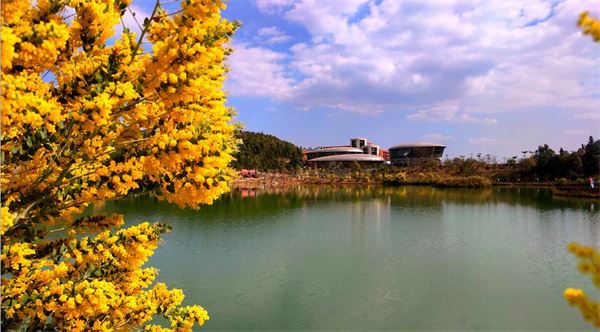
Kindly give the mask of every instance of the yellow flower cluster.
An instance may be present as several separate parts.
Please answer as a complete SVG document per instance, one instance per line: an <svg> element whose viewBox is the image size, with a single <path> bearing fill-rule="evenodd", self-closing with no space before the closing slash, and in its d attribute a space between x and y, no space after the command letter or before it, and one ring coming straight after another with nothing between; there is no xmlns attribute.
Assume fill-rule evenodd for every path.
<svg viewBox="0 0 600 332"><path fill-rule="evenodd" d="M568 245L567 249L579 259L578 270L583 274L589 274L592 278L592 280L596 287L600 289L600 253L597 248L589 246L583 246L575 242L573 242ZM570 304L579 308L584 319L600 329L600 304L587 296L582 289L569 288L564 291L564 296ZM588 12L584 12L580 14L579 20L577 23L583 30L584 34L590 34L596 43L600 41L600 21L590 16Z"/></svg>
<svg viewBox="0 0 600 332"><path fill-rule="evenodd" d="M231 123L232 111L225 106L225 95L222 89L225 71L223 63L228 50L225 46L236 26L220 18L219 11L223 6L219 1L183 1L180 14L168 15L159 8L144 37L152 42L152 50L148 55L133 34L125 33L111 46L103 45L128 2L100 0L71 0L51 5L41 0L36 8L26 1L10 1L6 6L14 9L21 19L16 21L3 7L3 31L2 133L2 152L11 170L3 173L4 198L19 205L27 206L28 188L52 198L36 204L28 211L29 215L59 220L82 211L90 202L116 198L134 191L145 190L162 199L195 208L202 204L208 204L227 191L233 174L228 167L236 142L234 135L235 125ZM69 26L59 15L66 2L77 13ZM41 79L47 68L56 78L54 84ZM24 52L34 44L37 51L45 50L43 55ZM32 28L40 41L31 44ZM53 48L44 48L49 42Z"/></svg>
<svg viewBox="0 0 600 332"><path fill-rule="evenodd" d="M2 279L2 311L6 314L7 322L3 322L3 328L18 328L18 322L27 321L30 329L39 330L47 328L48 319L52 318L52 326L62 330L82 331L123 329L137 327L150 320L156 314L162 314L171 321L172 327L178 330L191 330L195 321L202 325L208 318L207 312L199 306L179 307L184 297L180 290L170 290L163 284L159 283L147 290L158 272L152 268L140 269L152 254L157 245L159 228L146 223L137 226L120 230L111 235L107 230L91 239L87 238L53 241L36 245L23 243L2 246L2 273L13 277ZM50 250L59 251L54 259L37 257Z"/></svg>
<svg viewBox="0 0 600 332"><path fill-rule="evenodd" d="M195 322L201 324L209 317L201 307L181 307L182 293L159 284L149 288L157 272L150 268L140 268L157 246L160 227L145 224L111 233L106 229L119 226L124 222L120 216L72 218L93 203L143 192L180 205L194 208L210 203L228 190L233 173L228 166L237 142L234 136L233 112L227 107L223 84L226 71L224 60L230 51L227 45L237 25L221 18L220 11L225 7L221 0L181 0L181 8L170 15L158 5L138 36L126 30L107 45L130 0L8 0L2 2L1 58L1 139L2 273L2 329L26 329L121 330L136 327L158 330L163 327L145 325L156 313L168 317L174 330L190 330ZM75 239L75 234L97 232L96 237ZM52 228L54 240L47 240Z"/></svg>
<svg viewBox="0 0 600 332"><path fill-rule="evenodd" d="M85 49L90 49L99 46L103 46L108 38L112 36L114 32L114 26L118 23L121 16L119 8L120 4L128 5L130 1L106 1L84 0L72 0L69 5L76 10L77 16L70 27L71 40L76 47L82 46Z"/></svg>
<svg viewBox="0 0 600 332"><path fill-rule="evenodd" d="M0 208L1 220L1 225L0 234L4 234L6 230L11 228L14 224L14 215L9 211L8 207L4 206Z"/></svg>
<svg viewBox="0 0 600 332"><path fill-rule="evenodd" d="M597 42L600 41L600 21L595 18L590 16L588 12L581 13L578 21L578 25L582 28L584 34L589 35Z"/></svg>
<svg viewBox="0 0 600 332"><path fill-rule="evenodd" d="M578 267L579 271L584 274L590 274L596 287L600 288L600 252L595 248L588 246L583 246L573 242L568 245L568 250L580 260ZM569 303L570 304L579 308L584 319L594 325L595 327L600 328L600 305L595 301L588 297L582 289L569 288L564 291L564 296Z"/></svg>

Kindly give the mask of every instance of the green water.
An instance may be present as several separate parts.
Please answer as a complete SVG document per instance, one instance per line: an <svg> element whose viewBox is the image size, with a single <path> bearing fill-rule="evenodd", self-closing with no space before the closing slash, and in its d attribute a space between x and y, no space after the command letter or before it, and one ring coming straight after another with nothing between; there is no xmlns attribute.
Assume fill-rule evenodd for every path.
<svg viewBox="0 0 600 332"><path fill-rule="evenodd" d="M168 222L174 227L148 264L161 270L158 279L186 292L186 303L199 303L209 311L211 318L202 329L209 330L589 330L594 330L583 321L575 308L568 306L562 297L562 290L573 285L597 295L590 278L576 272L576 261L564 248L573 239L586 244L600 244L600 206L599 202L552 198L544 189L440 189L425 187L314 187L279 192L236 192L197 212L147 198L128 199L97 207L96 212L123 212L129 225L147 220Z"/></svg>

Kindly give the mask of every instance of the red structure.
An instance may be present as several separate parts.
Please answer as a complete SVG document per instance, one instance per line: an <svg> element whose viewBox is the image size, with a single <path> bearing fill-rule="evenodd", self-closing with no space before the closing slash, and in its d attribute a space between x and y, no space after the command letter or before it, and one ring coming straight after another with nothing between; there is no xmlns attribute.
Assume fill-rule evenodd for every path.
<svg viewBox="0 0 600 332"><path fill-rule="evenodd" d="M388 150L380 149L379 154L386 162L389 162L390 160L390 155Z"/></svg>
<svg viewBox="0 0 600 332"><path fill-rule="evenodd" d="M258 177L258 172L255 170L254 169L250 170L246 169L242 169L241 171L241 175L243 178L247 178L250 177L254 178Z"/></svg>

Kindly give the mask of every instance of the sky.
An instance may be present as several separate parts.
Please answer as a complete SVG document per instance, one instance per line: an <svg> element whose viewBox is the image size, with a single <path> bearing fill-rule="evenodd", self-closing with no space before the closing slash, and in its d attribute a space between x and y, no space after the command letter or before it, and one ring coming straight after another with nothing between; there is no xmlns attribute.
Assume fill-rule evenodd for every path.
<svg viewBox="0 0 600 332"><path fill-rule="evenodd" d="M600 18L600 7L596 1L533 1L487 0L475 1L335 0L238 0L228 2L222 17L243 23L231 42L234 51L228 60L229 71L225 85L229 105L237 110L237 120L248 130L272 134L302 147L349 144L349 137L365 137L384 148L406 142L433 142L447 145L446 153L451 157L481 153L501 157L520 156L523 150L535 150L540 144L548 144L555 149L575 150L592 135L600 137L600 44L583 35L576 25L579 14L585 10ZM138 19L148 14L154 1L132 1Z"/></svg>

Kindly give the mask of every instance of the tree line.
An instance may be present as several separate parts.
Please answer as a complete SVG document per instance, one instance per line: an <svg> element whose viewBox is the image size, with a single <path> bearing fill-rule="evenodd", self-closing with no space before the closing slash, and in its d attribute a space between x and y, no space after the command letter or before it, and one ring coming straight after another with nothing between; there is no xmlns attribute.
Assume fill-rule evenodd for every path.
<svg viewBox="0 0 600 332"><path fill-rule="evenodd" d="M547 144L541 145L534 151L523 151L523 157L519 159L516 155L502 163L496 163L494 158L457 158L445 160L442 165L438 165L437 168L442 167L447 173L455 175L485 175L496 181L508 182L523 181L573 181L584 178L597 176L600 172L600 140L595 140L591 135L586 144L582 144L580 148L574 151L570 152L561 148L558 153L551 148ZM428 168L436 168L435 164Z"/></svg>
<svg viewBox="0 0 600 332"><path fill-rule="evenodd" d="M519 161L520 171L524 177L547 181L554 180L562 178L572 180L579 178L598 175L600 171L600 140L596 140L590 135L588 142L582 145L578 150L571 152L565 150L561 148L557 153L546 144L539 146L537 150L528 158L524 158Z"/></svg>

